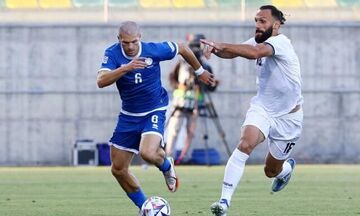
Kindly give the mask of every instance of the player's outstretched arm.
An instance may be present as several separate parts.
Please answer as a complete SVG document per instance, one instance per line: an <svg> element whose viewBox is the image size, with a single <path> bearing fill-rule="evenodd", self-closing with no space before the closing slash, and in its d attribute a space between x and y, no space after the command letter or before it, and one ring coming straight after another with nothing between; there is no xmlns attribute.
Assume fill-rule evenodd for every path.
<svg viewBox="0 0 360 216"><path fill-rule="evenodd" d="M185 60L188 63L192 66L195 71L196 76L197 76L200 81L207 85L215 86L216 84L216 82L213 74L212 74L203 68L200 63L197 59L196 57L189 47L183 44L179 43L178 45L179 49L179 53Z"/></svg>
<svg viewBox="0 0 360 216"><path fill-rule="evenodd" d="M142 69L146 67L147 65L144 61L143 59L135 58L132 61L125 65L123 65L116 69L111 71L107 70L101 70L98 72L97 79L97 84L99 88L103 88L112 84L115 82L125 74L130 71L137 69Z"/></svg>
<svg viewBox="0 0 360 216"><path fill-rule="evenodd" d="M205 47L203 51L204 56L208 59L210 59L212 53L221 58L230 59L237 57L239 56L234 53L228 52L226 52L221 45L221 44L204 40L201 39L201 43L205 44Z"/></svg>
<svg viewBox="0 0 360 216"><path fill-rule="evenodd" d="M269 56L273 55L274 50L273 49L269 44L263 43L254 46L247 44L234 44L214 42L201 39L201 43L205 44L206 48L204 52L205 57L209 58L212 52L216 55L221 58L228 58L243 57L249 59L257 59L262 57Z"/></svg>

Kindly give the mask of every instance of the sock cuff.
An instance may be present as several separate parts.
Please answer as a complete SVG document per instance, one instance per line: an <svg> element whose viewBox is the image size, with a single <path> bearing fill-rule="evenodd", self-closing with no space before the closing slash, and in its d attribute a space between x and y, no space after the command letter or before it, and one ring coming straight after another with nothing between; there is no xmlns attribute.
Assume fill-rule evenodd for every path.
<svg viewBox="0 0 360 216"><path fill-rule="evenodd" d="M139 195L143 194L143 192L140 187L139 189L133 192L129 192L127 193L128 197L132 199L133 198L137 197Z"/></svg>
<svg viewBox="0 0 360 216"><path fill-rule="evenodd" d="M241 161L245 162L249 157L249 155L241 151L237 148L233 151L231 158L232 157L234 157L240 161Z"/></svg>
<svg viewBox="0 0 360 216"><path fill-rule="evenodd" d="M237 167L243 167L245 165L246 161L249 157L250 156L245 153L244 153L237 149L236 148L230 157L228 161L228 164L232 164Z"/></svg>
<svg viewBox="0 0 360 216"><path fill-rule="evenodd" d="M283 164L282 171L275 177L278 178L282 178L288 174L290 171L291 173L292 168L290 164L290 162L289 164L286 160Z"/></svg>
<svg viewBox="0 0 360 216"><path fill-rule="evenodd" d="M165 172L169 170L170 170L171 166L171 164L169 160L165 157L164 160L163 164L159 166L158 167L160 171Z"/></svg>
<svg viewBox="0 0 360 216"><path fill-rule="evenodd" d="M145 195L141 189L140 187L137 191L133 192L127 193L127 195L138 208L141 209L142 205L146 200L147 199Z"/></svg>

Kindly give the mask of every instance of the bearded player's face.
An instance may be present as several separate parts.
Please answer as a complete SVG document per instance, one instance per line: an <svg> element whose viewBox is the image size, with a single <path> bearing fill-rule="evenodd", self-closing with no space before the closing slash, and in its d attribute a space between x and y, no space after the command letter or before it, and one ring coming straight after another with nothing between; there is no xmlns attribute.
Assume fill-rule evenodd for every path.
<svg viewBox="0 0 360 216"><path fill-rule="evenodd" d="M258 43L262 43L272 36L273 32L274 23L275 21L271 14L271 10L267 9L263 10L259 10L255 18L256 27L255 34L255 41Z"/></svg>

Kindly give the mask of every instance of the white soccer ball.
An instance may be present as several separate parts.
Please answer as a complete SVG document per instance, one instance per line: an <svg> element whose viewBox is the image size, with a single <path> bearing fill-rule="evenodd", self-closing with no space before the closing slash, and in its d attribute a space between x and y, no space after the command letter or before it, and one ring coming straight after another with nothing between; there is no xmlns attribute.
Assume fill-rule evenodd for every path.
<svg viewBox="0 0 360 216"><path fill-rule="evenodd" d="M148 198L143 204L141 208L140 215L143 216L170 216L171 209L169 204L164 198L156 196L151 196L153 197Z"/></svg>

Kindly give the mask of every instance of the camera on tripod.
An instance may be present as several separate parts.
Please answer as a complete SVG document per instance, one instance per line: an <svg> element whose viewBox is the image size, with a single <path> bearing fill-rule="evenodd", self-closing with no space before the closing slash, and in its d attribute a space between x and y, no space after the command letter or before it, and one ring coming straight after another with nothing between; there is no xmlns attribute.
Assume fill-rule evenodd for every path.
<svg viewBox="0 0 360 216"><path fill-rule="evenodd" d="M215 126L219 135L222 139L228 153L231 154L225 138L225 133L221 125L209 92L214 92L218 83L217 81L215 87L208 86L198 81L193 68L183 60L181 59L170 74L170 83L174 88L172 103L173 109L165 127L169 126L169 131L166 144L166 152L169 156L173 151L173 147L177 140L183 120L186 120L186 129L187 133L184 144L179 156L175 157L177 165L182 161L190 147L192 139L195 133L195 128L196 122L199 116L202 125L198 128L202 130L205 149L208 150L208 132L207 119L211 119ZM187 36L188 45L189 47L204 69L212 73L212 67L204 61L203 52L204 45L199 41L206 38L203 34L192 34ZM208 155L206 153L206 161L209 166L210 163Z"/></svg>

